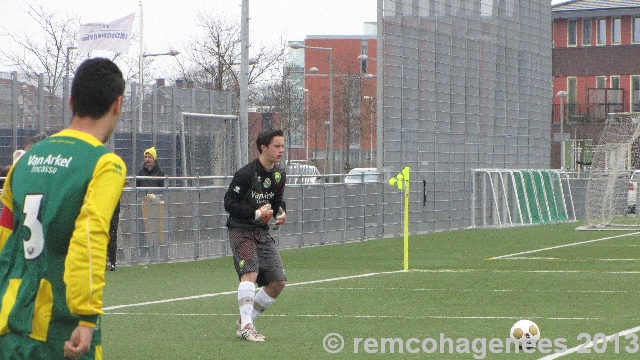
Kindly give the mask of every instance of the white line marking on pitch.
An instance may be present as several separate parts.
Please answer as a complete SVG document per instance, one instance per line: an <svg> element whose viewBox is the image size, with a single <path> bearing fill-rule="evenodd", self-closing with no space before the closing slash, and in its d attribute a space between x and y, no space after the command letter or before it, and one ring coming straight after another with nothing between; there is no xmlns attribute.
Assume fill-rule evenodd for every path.
<svg viewBox="0 0 640 360"><path fill-rule="evenodd" d="M553 354L541 358L538 360L550 360L558 358L562 356L577 352L582 349L590 348L594 346L594 342L593 341L568 349L562 352ZM626 335L640 331L640 326L638 326L633 328L622 331L606 337L607 342L617 336L622 339ZM596 343L598 344L603 343L603 339L599 339Z"/></svg>
<svg viewBox="0 0 640 360"><path fill-rule="evenodd" d="M458 273L481 272L506 273L518 272L533 273L594 273L594 271L570 270L496 270L474 269L438 269L432 270L412 269L407 271L402 270L383 272L370 273L341 277L317 280L297 283L287 284L287 287L297 286L352 279L382 275L409 272L420 273L418 272L433 273ZM190 300L227 295L237 294L237 290L223 292L206 294L183 297L144 302L138 303L126 304L104 307L102 311L107 311L125 308L143 306L181 301ZM611 274L630 274L635 275L640 274L640 271L600 271L596 273Z"/></svg>
<svg viewBox="0 0 640 360"><path fill-rule="evenodd" d="M640 235L640 232L631 233L614 236L602 238L573 243L555 246L533 250L516 253L488 258L488 260L493 260L512 257L513 256L528 254L549 250L568 247L578 245L608 240L618 238L635 235Z"/></svg>
<svg viewBox="0 0 640 360"><path fill-rule="evenodd" d="M139 303L127 304L104 307L102 311L106 311L124 308L142 306L180 301L197 299L209 297L214 297L224 295L237 294L237 290L217 293L197 295L192 296L168 299L145 302ZM333 278L289 284L287 284L287 287L304 285L352 279L388 274L394 274L396 273L409 272L404 270L398 270L396 271L380 272L363 274L357 275Z"/></svg>
<svg viewBox="0 0 640 360"><path fill-rule="evenodd" d="M397 319L449 319L453 320L482 319L486 320L505 319L509 320L520 319L520 317L514 316L455 316L433 315L423 315L419 316L409 315L366 315L322 314L265 314L260 317L299 317L322 318L336 317L345 318L359 318L363 319L370 318ZM211 317L216 316L237 316L237 313L192 313L188 314L178 313L141 313L115 312L108 315L117 315L162 316L180 317L183 316L207 316ZM601 320L601 318L585 318L579 317L557 318L552 317L543 319L548 320L577 321L592 320ZM543 318L535 318L536 320Z"/></svg>

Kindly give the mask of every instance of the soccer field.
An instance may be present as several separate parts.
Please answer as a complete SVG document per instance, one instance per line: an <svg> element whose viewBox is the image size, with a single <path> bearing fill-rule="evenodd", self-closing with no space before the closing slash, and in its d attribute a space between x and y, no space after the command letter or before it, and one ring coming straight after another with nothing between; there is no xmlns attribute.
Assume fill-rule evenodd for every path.
<svg viewBox="0 0 640 360"><path fill-rule="evenodd" d="M362 359L374 358L495 359L551 359L562 344L570 353L558 359L600 359L637 358L639 352L640 310L636 303L640 278L640 232L575 231L580 222L504 229L477 229L410 236L409 271L403 271L403 239L399 238L281 251L289 284L276 303L256 321L256 326L267 339L265 343L249 343L235 339L235 321L237 317L237 279L230 257L203 261L117 268L116 272L108 272L102 326L105 359L312 359L329 358ZM539 325L542 338L548 338L550 345L532 354L505 352L510 326L519 319L530 319ZM579 350L589 353L580 355L574 348L591 340L618 334L618 339ZM339 334L343 341L329 339L328 334ZM340 348L339 344L345 344L338 354L329 353Z"/></svg>

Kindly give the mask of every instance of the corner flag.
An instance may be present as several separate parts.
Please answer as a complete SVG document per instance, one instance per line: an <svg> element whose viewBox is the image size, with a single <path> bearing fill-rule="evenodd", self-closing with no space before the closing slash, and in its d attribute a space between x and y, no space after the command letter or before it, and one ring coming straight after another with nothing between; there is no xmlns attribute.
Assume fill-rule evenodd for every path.
<svg viewBox="0 0 640 360"><path fill-rule="evenodd" d="M408 253L409 249L408 244L408 236L409 230L408 226L409 222L409 189L410 167L405 167L395 176L391 177L388 181L389 185L395 186L400 190L405 189L404 198L404 270L408 270Z"/></svg>
<svg viewBox="0 0 640 360"><path fill-rule="evenodd" d="M131 31L135 15L135 12L122 18L116 20L107 24L101 23L80 24L78 47L78 52L82 54L86 54L96 50L101 50L112 51L118 53L128 53L131 36Z"/></svg>

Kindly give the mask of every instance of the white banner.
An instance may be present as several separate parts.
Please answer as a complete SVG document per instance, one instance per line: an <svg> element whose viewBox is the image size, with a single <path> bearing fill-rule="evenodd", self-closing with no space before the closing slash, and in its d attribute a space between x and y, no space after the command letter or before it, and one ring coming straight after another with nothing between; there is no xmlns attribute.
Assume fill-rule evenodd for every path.
<svg viewBox="0 0 640 360"><path fill-rule="evenodd" d="M107 24L97 23L81 24L79 33L78 52L82 54L87 54L95 50L101 50L112 51L118 53L128 53L129 46L131 38L131 31L135 15L135 12L124 17Z"/></svg>

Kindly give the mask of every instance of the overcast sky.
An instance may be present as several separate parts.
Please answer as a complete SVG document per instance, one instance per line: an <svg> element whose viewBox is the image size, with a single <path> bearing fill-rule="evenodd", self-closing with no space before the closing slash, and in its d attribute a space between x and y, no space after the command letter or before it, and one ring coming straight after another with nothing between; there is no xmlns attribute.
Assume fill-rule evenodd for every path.
<svg viewBox="0 0 640 360"><path fill-rule="evenodd" d="M250 43L260 42L266 45L277 45L281 39L288 40L302 40L308 35L360 35L364 33L364 22L376 22L376 0L250 0ZM195 19L199 12L217 13L234 18L240 18L242 0L143 0L143 22L144 48L147 53L162 53L172 49L180 51L197 29ZM63 18L78 16L82 23L100 22L107 23L134 12L139 15L140 0L2 0L2 8L0 12L0 47L12 46L12 42L7 33L23 35L37 30L33 22L26 13L29 4L40 5L49 11L56 12ZM137 56L139 45L131 43L129 55ZM162 67L162 61L172 61L161 57L153 62ZM134 32L140 27L137 15L134 24ZM0 71L13 70L0 63ZM565 0L552 0L553 5Z"/></svg>
<svg viewBox="0 0 640 360"><path fill-rule="evenodd" d="M261 42L266 45L278 44L280 39L289 40L302 40L308 35L362 35L364 30L364 22L376 22L376 0L252 0L250 4L250 43ZM143 0L143 33L145 51L149 53L159 53L174 49L179 51L196 30L195 20L199 12L218 13L236 19L240 18L242 0ZM42 5L46 9L57 12L64 18L73 15L80 17L82 23L98 22L107 23L132 13L139 14L140 0L2 0L2 9L0 9L0 46L10 45L11 39L2 33L24 34L34 30L34 23L26 14L28 4ZM138 52L139 45L131 43L130 54L135 56ZM140 23L136 15L133 30L137 31ZM0 71L7 69L0 64Z"/></svg>

